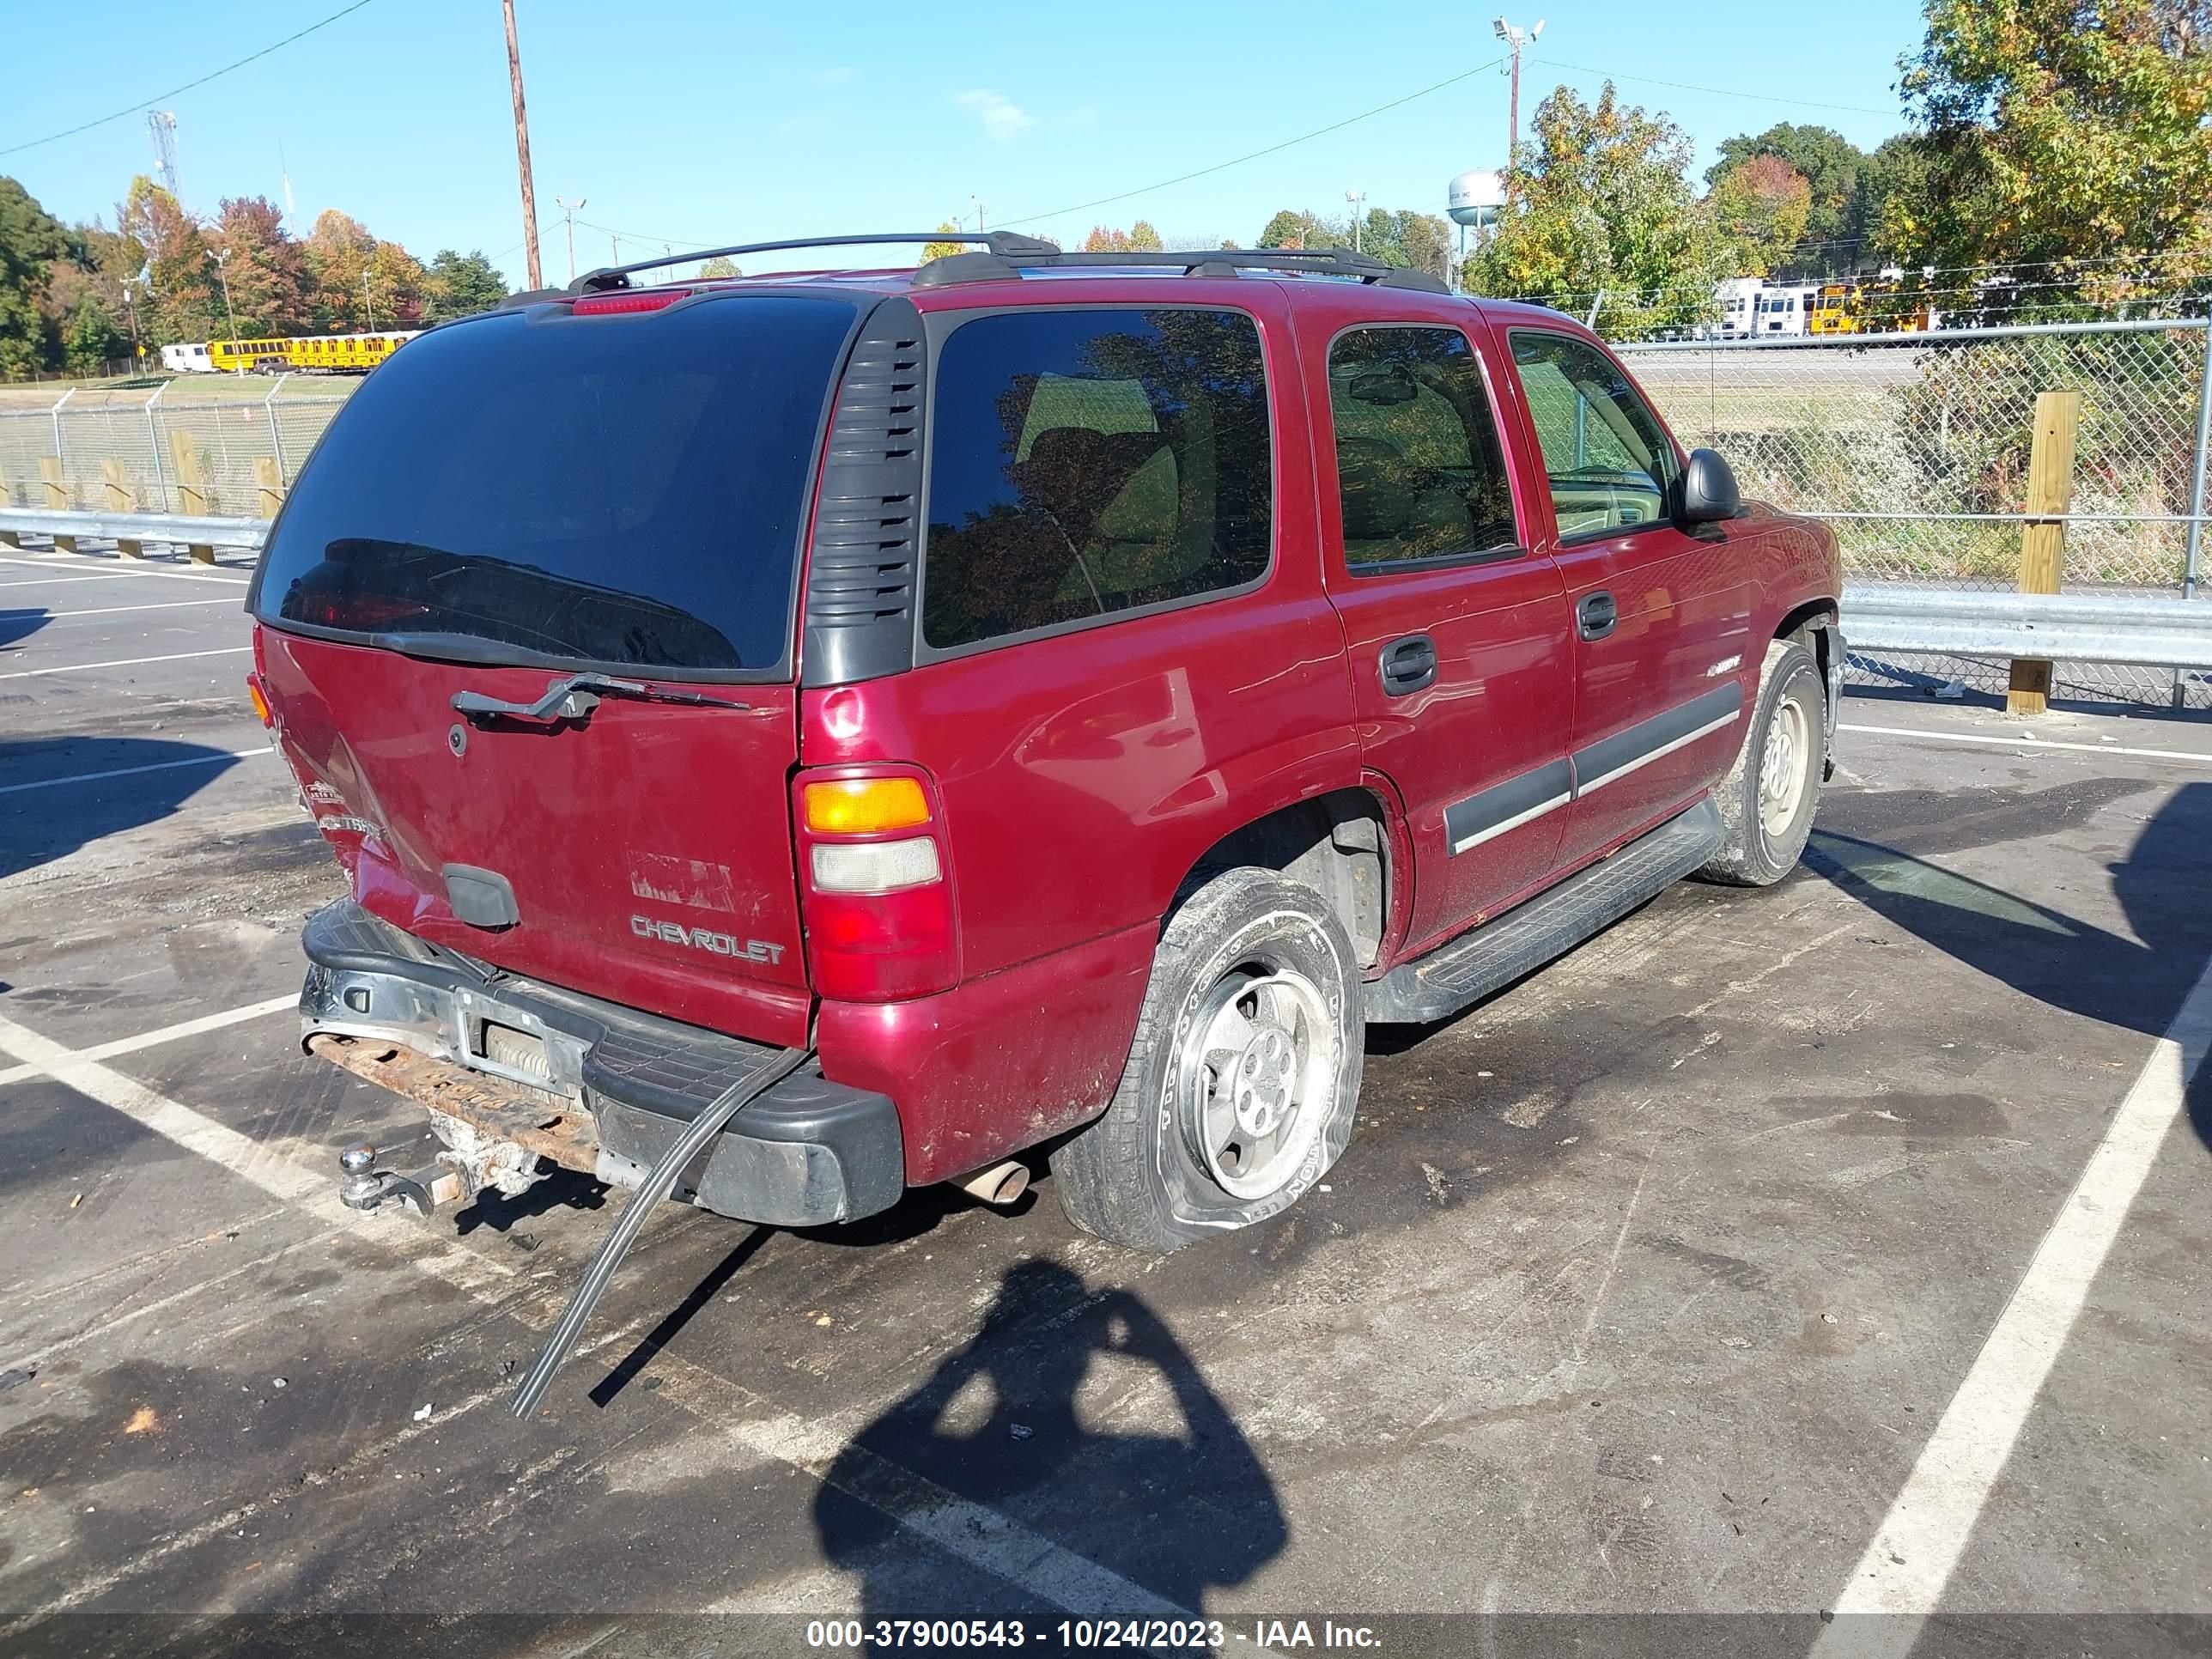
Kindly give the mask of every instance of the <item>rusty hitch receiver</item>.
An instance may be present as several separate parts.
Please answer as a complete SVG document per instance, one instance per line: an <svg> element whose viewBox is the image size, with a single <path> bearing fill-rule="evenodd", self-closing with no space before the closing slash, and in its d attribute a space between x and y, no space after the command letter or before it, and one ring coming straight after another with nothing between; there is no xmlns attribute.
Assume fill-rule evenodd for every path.
<svg viewBox="0 0 2212 1659"><path fill-rule="evenodd" d="M374 1169L377 1150L366 1141L352 1144L341 1152L338 1159L343 1175L337 1196L347 1207L362 1212L374 1211L388 1200L395 1200L422 1220L430 1218L441 1206L467 1198L468 1190L459 1174L449 1169L434 1168L410 1175Z"/></svg>
<svg viewBox="0 0 2212 1659"><path fill-rule="evenodd" d="M518 1387L511 1410L517 1419L527 1419L536 1408L553 1376L581 1334L583 1327L655 1205L671 1195L678 1181L740 1109L814 1057L812 1049L780 1050L733 1082L685 1127L646 1176L589 1264L569 1304Z"/></svg>

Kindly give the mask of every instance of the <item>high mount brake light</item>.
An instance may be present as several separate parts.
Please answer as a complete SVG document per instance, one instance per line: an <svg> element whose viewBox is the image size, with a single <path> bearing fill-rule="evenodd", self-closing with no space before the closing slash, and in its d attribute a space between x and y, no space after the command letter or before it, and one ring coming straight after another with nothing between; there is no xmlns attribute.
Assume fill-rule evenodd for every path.
<svg viewBox="0 0 2212 1659"><path fill-rule="evenodd" d="M577 299L571 307L571 315L579 316L621 314L646 313L665 308L690 296L692 290L686 289L586 296Z"/></svg>
<svg viewBox="0 0 2212 1659"><path fill-rule="evenodd" d="M958 978L957 937L949 863L934 788L917 769L901 766L795 779L793 805L799 843L799 874L810 977L818 995L837 1000L883 1003L950 989Z"/></svg>

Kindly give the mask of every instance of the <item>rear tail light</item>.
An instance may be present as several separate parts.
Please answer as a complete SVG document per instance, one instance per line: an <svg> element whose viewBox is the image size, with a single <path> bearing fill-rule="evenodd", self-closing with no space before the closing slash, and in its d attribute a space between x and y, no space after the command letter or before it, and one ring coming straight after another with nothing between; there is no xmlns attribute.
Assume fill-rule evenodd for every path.
<svg viewBox="0 0 2212 1659"><path fill-rule="evenodd" d="M251 703L260 722L266 727L273 729L273 715L258 673L246 676L246 684Z"/></svg>
<svg viewBox="0 0 2212 1659"><path fill-rule="evenodd" d="M793 816L799 830L800 882L811 981L818 995L838 1000L881 1003L949 989L959 977L957 928L941 815L929 780L912 769L872 768L801 775L794 783Z"/></svg>

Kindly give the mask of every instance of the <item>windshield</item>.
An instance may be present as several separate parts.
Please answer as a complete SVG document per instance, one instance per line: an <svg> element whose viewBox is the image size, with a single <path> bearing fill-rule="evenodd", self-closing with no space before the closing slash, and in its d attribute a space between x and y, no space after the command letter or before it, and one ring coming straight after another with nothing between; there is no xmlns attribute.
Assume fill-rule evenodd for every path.
<svg viewBox="0 0 2212 1659"><path fill-rule="evenodd" d="M286 505L258 574L253 610L266 621L482 660L579 663L714 675L779 673L788 653L794 580L821 420L857 308L844 298L760 295L714 300L635 316L573 318L550 308L499 315L426 335L377 369L331 426Z"/></svg>

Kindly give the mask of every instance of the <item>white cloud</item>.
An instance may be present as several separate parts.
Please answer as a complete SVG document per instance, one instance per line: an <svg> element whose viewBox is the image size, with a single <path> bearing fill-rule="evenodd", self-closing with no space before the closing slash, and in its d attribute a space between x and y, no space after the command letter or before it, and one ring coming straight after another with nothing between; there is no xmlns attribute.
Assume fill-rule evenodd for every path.
<svg viewBox="0 0 2212 1659"><path fill-rule="evenodd" d="M978 88L959 94L957 102L980 118L988 135L995 141L1006 141L1036 123L1031 115L996 91Z"/></svg>

